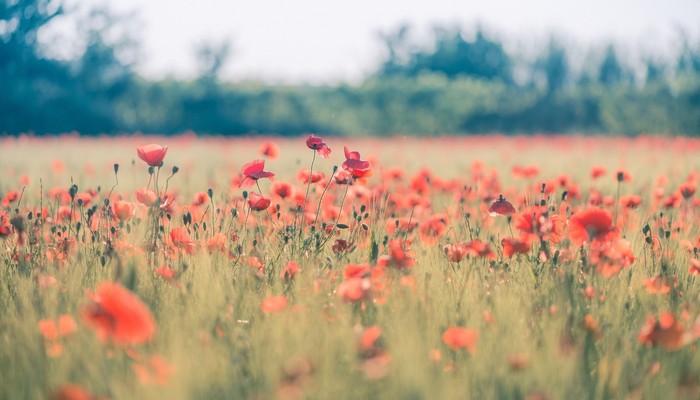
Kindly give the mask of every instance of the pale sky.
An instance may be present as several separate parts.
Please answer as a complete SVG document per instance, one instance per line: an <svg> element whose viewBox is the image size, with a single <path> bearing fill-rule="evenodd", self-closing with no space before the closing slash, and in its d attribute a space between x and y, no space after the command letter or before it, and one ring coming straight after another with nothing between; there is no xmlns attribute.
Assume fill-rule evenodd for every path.
<svg viewBox="0 0 700 400"><path fill-rule="evenodd" d="M196 72L194 49L196 44L206 40L217 41L230 40L233 50L232 57L223 71L223 78L232 80L259 79L275 82L306 82L357 81L376 69L386 53L376 33L392 31L404 22L414 26L420 39L429 44L431 26L438 24L460 25L469 30L479 23L508 41L511 47L545 39L549 32L563 33L567 40L580 45L587 45L611 41L636 49L664 49L674 45L680 27L687 31L696 43L700 34L700 0L484 0L480 1L436 0L359 0L349 1L315 0L203 0L193 1L171 0L66 0L69 6L85 11L92 4L107 4L116 12L136 12L130 22L136 39L141 43L141 56L136 70L149 78L161 78L169 75L181 78L193 77ZM56 20L56 30L64 35L63 43L78 43L72 36L71 22Z"/></svg>

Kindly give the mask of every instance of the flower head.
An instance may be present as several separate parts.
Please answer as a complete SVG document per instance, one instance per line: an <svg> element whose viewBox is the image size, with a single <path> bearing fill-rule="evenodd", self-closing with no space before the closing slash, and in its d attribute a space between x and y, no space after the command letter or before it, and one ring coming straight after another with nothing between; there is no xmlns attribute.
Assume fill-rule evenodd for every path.
<svg viewBox="0 0 700 400"><path fill-rule="evenodd" d="M306 141L306 144L308 148L316 151L319 155L325 158L329 158L330 152L331 154L331 150L325 143L322 138L318 137L313 134L310 134Z"/></svg>
<svg viewBox="0 0 700 400"><path fill-rule="evenodd" d="M264 167L265 161L258 159L246 164L242 167L241 172L244 176L239 185L239 187L244 188L250 187L254 185L258 179L265 178L273 179L275 175L273 172L264 171Z"/></svg>
<svg viewBox="0 0 700 400"><path fill-rule="evenodd" d="M255 192L251 192L248 197L248 203L251 209L257 211L261 211L266 209L271 205L271 200L267 198L262 195Z"/></svg>
<svg viewBox="0 0 700 400"><path fill-rule="evenodd" d="M354 178L358 178L367 177L371 176L371 165L368 161L360 160L360 153L356 151L350 151L345 145L344 150L346 161L342 165L343 169L351 173Z"/></svg>
<svg viewBox="0 0 700 400"><path fill-rule="evenodd" d="M502 195L499 195L498 199L495 200L490 206L488 210L489 215L493 217L498 216L511 216L515 213L515 209L512 204L505 199Z"/></svg>
<svg viewBox="0 0 700 400"><path fill-rule="evenodd" d="M470 353L474 353L476 350L476 343L478 339L478 332L464 327L450 327L442 334L442 339L445 344L453 350L458 350L462 348L467 349Z"/></svg>
<svg viewBox="0 0 700 400"><path fill-rule="evenodd" d="M83 318L87 325L94 329L102 341L110 340L118 345L136 345L145 343L151 340L156 332L156 324L147 306L131 292L118 283L112 282L104 282L98 286L94 294L89 293L90 304L83 309Z"/></svg>
<svg viewBox="0 0 700 400"><path fill-rule="evenodd" d="M569 221L569 237L574 244L580 245L585 242L598 241L608 241L617 237L618 233L617 229L613 226L613 214L606 210L597 208L590 208L574 214Z"/></svg>
<svg viewBox="0 0 700 400"><path fill-rule="evenodd" d="M150 166L154 167L158 167L162 166L164 158L167 152L167 146L162 146L155 144L148 144L150 145L141 146L137 148L137 156Z"/></svg>

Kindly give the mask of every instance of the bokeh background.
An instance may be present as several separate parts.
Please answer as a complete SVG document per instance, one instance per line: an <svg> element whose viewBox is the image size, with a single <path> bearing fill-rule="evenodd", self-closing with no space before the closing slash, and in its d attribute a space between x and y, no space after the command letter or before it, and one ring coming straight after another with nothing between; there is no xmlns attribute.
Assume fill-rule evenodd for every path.
<svg viewBox="0 0 700 400"><path fill-rule="evenodd" d="M45 135L72 132L88 135L130 133L178 134L192 131L201 134L232 135L263 134L296 135L308 132L347 136L432 135L487 133L683 134L700 135L700 2L690 0L654 1L531 1L501 0L485 2L444 0L432 1L333 2L317 0L243 2L219 0L198 1L0 0L0 133Z"/></svg>

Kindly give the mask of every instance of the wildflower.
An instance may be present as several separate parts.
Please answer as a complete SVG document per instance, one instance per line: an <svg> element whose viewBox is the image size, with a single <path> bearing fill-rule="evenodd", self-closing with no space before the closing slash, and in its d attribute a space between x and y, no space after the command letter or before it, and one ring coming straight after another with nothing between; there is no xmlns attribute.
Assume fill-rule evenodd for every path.
<svg viewBox="0 0 700 400"><path fill-rule="evenodd" d="M164 158L167 152L167 146L164 147L156 144L148 144L150 145L141 146L137 148L137 156L150 166L155 167L161 167L163 163Z"/></svg>
<svg viewBox="0 0 700 400"><path fill-rule="evenodd" d="M637 207L641 204L642 200L641 196L637 195L629 195L621 197L619 202L622 207L629 208L635 208Z"/></svg>
<svg viewBox="0 0 700 400"><path fill-rule="evenodd" d="M157 195L154 191L149 189L144 188L142 189L136 190L135 194L138 202L146 206L150 206L154 204L157 200Z"/></svg>
<svg viewBox="0 0 700 400"><path fill-rule="evenodd" d="M286 309L288 302L287 298L283 294L278 296L270 296L263 300L260 304L262 311L269 314L274 313L280 312Z"/></svg>
<svg viewBox="0 0 700 400"><path fill-rule="evenodd" d="M265 178L273 179L275 175L273 172L264 171L264 167L265 161L258 159L246 164L242 167L241 172L244 176L239 185L239 187L243 188L247 188L252 186L256 183L258 179Z"/></svg>
<svg viewBox="0 0 700 400"><path fill-rule="evenodd" d="M119 345L136 345L145 343L151 340L156 332L156 324L147 306L131 292L118 283L112 282L103 282L97 289L94 294L88 292L91 302L83 311L83 318L86 324L95 330L100 340L105 341L110 340Z"/></svg>
<svg viewBox="0 0 700 400"><path fill-rule="evenodd" d="M689 275L700 275L700 260L696 259L690 259L691 266L690 267L688 271Z"/></svg>
<svg viewBox="0 0 700 400"><path fill-rule="evenodd" d="M166 281L171 280L175 277L176 273L175 270L172 269L167 266L164 265L156 269L155 272L158 275Z"/></svg>
<svg viewBox="0 0 700 400"><path fill-rule="evenodd" d="M498 216L505 216L509 217L515 214L515 209L512 204L505 199L503 195L499 195L498 199L495 200L490 206L488 210L489 215L493 217Z"/></svg>
<svg viewBox="0 0 700 400"><path fill-rule="evenodd" d="M476 343L478 339L478 332L464 327L450 327L442 334L442 339L445 344L453 350L458 350L462 348L467 349L470 353L474 353L476 350Z"/></svg>
<svg viewBox="0 0 700 400"><path fill-rule="evenodd" d="M282 270L281 274L282 278L286 281L293 280L298 273L301 272L301 269L297 263L293 261L289 261L284 267Z"/></svg>
<svg viewBox="0 0 700 400"><path fill-rule="evenodd" d="M678 191L682 196L684 199L688 199L692 197L694 194L696 190L696 186L694 183L688 182L684 182L679 186Z"/></svg>
<svg viewBox="0 0 700 400"><path fill-rule="evenodd" d="M484 257L490 259L494 259L494 254L487 243L479 240L473 240L464 244L467 249L468 254L475 258L478 257Z"/></svg>
<svg viewBox="0 0 700 400"><path fill-rule="evenodd" d="M365 278L351 278L347 279L338 286L337 291L338 295L346 302L355 302L368 298L371 287L371 283L369 279Z"/></svg>
<svg viewBox="0 0 700 400"><path fill-rule="evenodd" d="M534 206L518 215L515 220L515 227L528 235L532 235L534 240L550 241L557 244L561 238L561 234L563 227L563 223L559 215L550 213L546 206Z"/></svg>
<svg viewBox="0 0 700 400"><path fill-rule="evenodd" d="M74 384L62 384L59 388L52 392L50 399L53 400L92 400L99 398L94 396L90 392L81 386Z"/></svg>
<svg viewBox="0 0 700 400"><path fill-rule="evenodd" d="M279 156L280 152L279 146L274 142L272 141L268 141L264 143L263 144L259 150L259 153L271 159L275 159Z"/></svg>
<svg viewBox="0 0 700 400"><path fill-rule="evenodd" d="M600 329L600 326L596 319L590 314L586 314L584 318L584 322L583 324L585 329L590 335L596 339L602 339L602 333Z"/></svg>
<svg viewBox="0 0 700 400"><path fill-rule="evenodd" d="M343 169L351 173L354 178L360 178L367 177L371 176L371 165L368 161L360 160L360 153L356 151L350 151L345 145L344 150L346 161L342 165Z"/></svg>
<svg viewBox="0 0 700 400"><path fill-rule="evenodd" d="M167 386L175 370L173 366L167 362L164 358L158 355L155 355L150 357L147 363L133 365L133 369L142 385L151 385L156 384L160 386Z"/></svg>
<svg viewBox="0 0 700 400"><path fill-rule="evenodd" d="M332 246L332 251L336 254L340 254L345 252L353 248L353 244L344 239L336 239L336 240Z"/></svg>
<svg viewBox="0 0 700 400"><path fill-rule="evenodd" d="M530 179L536 177L539 173L539 166L532 164L531 165L523 166L516 165L511 170L513 177L518 178L526 179Z"/></svg>
<svg viewBox="0 0 700 400"><path fill-rule="evenodd" d="M358 344L360 349L364 351L370 350L375 347L375 344L380 337L381 337L382 331L380 327L375 325L376 326L371 326L366 328L362 333L361 337Z"/></svg>
<svg viewBox="0 0 700 400"><path fill-rule="evenodd" d="M121 221L125 221L131 218L135 214L136 208L135 204L120 200L118 200L113 203L113 207L112 207L114 215Z"/></svg>
<svg viewBox="0 0 700 400"><path fill-rule="evenodd" d="M453 243L455 244L450 244L443 247L443 251L447 257L450 262L454 262L458 263L465 258L468 253L468 247L463 243Z"/></svg>
<svg viewBox="0 0 700 400"><path fill-rule="evenodd" d="M401 241L393 239L389 241L389 246L390 254L381 256L377 261L377 265L381 267L388 267L392 266L398 269L408 269L415 265L415 260L410 255L402 246Z"/></svg>
<svg viewBox="0 0 700 400"><path fill-rule="evenodd" d="M635 260L635 256L633 252L629 241L620 238L611 243L593 242L591 247L590 258L591 264L595 266L597 273L605 277L611 277L619 273L622 269L630 266Z"/></svg>
<svg viewBox="0 0 700 400"><path fill-rule="evenodd" d="M574 244L580 245L586 242L590 242L595 240L604 241L608 241L616 237L618 233L617 229L613 225L613 214L606 210L597 208L590 208L574 214L569 221L569 237Z"/></svg>
<svg viewBox="0 0 700 400"><path fill-rule="evenodd" d="M606 170L605 167L601 166L594 166L591 170L591 175L593 179L596 179L606 174Z"/></svg>
<svg viewBox="0 0 700 400"><path fill-rule="evenodd" d="M618 170L616 173L616 178L618 182L631 182L632 178L628 171L624 170Z"/></svg>
<svg viewBox="0 0 700 400"><path fill-rule="evenodd" d="M306 184L310 182L315 183L320 181L326 176L321 172L314 171L313 173L310 173L309 169L303 169L297 173L297 178L301 183Z"/></svg>
<svg viewBox="0 0 700 400"><path fill-rule="evenodd" d="M647 293L654 294L668 294L672 289L678 286L677 276L667 277L663 275L657 275L647 279L644 282Z"/></svg>
<svg viewBox="0 0 700 400"><path fill-rule="evenodd" d="M294 193L293 185L287 182L276 181L271 184L270 188L270 192L283 199L290 197L293 197Z"/></svg>
<svg viewBox="0 0 700 400"><path fill-rule="evenodd" d="M660 317L658 321L652 316L648 317L646 323L639 334L638 339L642 344L651 345L658 345L668 351L674 351L680 349L686 342L685 328L669 311L665 311Z"/></svg>
<svg viewBox="0 0 700 400"><path fill-rule="evenodd" d="M521 234L519 238L505 238L501 241L503 248L503 256L507 258L511 258L515 254L526 254L531 250L531 245L530 236L526 234Z"/></svg>
<svg viewBox="0 0 700 400"><path fill-rule="evenodd" d="M169 234L172 244L174 248L183 250L188 254L193 254L195 249L194 247L194 243L191 239L189 233L185 227L173 227Z"/></svg>
<svg viewBox="0 0 700 400"><path fill-rule="evenodd" d="M58 318L58 323L52 319L48 319L39 321L38 326L40 332L44 338L47 350L47 354L51 357L58 357L62 352L63 347L60 340L63 337L69 336L77 331L77 326L74 319L69 314L65 314Z"/></svg>
<svg viewBox="0 0 700 400"><path fill-rule="evenodd" d="M316 152L324 158L329 158L330 152L331 154L331 150L325 143L322 138L318 137L313 134L310 134L306 141L307 148L317 151Z"/></svg>
<svg viewBox="0 0 700 400"><path fill-rule="evenodd" d="M251 209L256 211L260 211L265 210L269 207L271 203L270 199L266 198L262 195L255 192L251 192L248 197L248 203Z"/></svg>

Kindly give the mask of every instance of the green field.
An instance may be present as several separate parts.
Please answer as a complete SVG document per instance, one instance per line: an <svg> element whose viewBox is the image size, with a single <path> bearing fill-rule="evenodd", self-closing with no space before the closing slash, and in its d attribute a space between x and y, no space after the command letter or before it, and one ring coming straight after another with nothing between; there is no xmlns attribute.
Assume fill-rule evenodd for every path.
<svg viewBox="0 0 700 400"><path fill-rule="evenodd" d="M696 398L700 397L700 363L696 339L700 336L699 219L700 140L684 138L510 137L351 139L325 137L331 152L328 160L305 145L306 138L119 137L86 139L70 136L45 139L26 137L1 139L0 186L0 399L87 398L140 399L308 399L353 398L408 399L627 399ZM168 147L161 167L150 168L135 149L152 142ZM262 177L241 189L243 166L256 159L265 160L264 170L275 174L274 179ZM515 208L515 215L489 215L500 194ZM258 153L268 140L280 146L275 158ZM317 183L304 183L307 169L324 174ZM344 154L343 146L360 154Z"/></svg>

